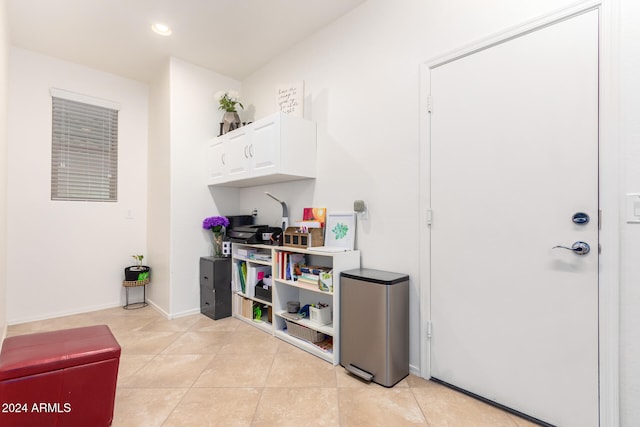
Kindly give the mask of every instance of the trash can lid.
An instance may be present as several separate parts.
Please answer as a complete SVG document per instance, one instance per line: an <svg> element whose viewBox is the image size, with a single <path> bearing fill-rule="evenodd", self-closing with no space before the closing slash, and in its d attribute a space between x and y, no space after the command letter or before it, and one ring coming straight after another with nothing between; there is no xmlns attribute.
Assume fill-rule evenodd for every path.
<svg viewBox="0 0 640 427"><path fill-rule="evenodd" d="M341 272L341 277L343 277L386 285L390 285L410 280L407 274L364 268L357 269L349 270Z"/></svg>

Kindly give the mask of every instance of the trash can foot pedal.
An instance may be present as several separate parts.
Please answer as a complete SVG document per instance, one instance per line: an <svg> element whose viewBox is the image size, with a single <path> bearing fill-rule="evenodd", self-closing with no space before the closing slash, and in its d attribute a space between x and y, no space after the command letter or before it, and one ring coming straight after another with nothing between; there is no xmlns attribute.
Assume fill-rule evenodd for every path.
<svg viewBox="0 0 640 427"><path fill-rule="evenodd" d="M374 375L355 366L351 364L348 364L345 368L347 371L354 375L359 377L364 380L368 382L371 382L374 376Z"/></svg>

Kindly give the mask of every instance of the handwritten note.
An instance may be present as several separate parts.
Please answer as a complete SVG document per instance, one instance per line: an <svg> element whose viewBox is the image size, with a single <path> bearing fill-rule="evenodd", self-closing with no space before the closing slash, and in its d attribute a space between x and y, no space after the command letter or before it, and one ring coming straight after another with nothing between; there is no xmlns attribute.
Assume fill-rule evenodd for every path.
<svg viewBox="0 0 640 427"><path fill-rule="evenodd" d="M278 111L300 117L303 117L304 99L304 81L283 85L279 85L276 90L276 102Z"/></svg>

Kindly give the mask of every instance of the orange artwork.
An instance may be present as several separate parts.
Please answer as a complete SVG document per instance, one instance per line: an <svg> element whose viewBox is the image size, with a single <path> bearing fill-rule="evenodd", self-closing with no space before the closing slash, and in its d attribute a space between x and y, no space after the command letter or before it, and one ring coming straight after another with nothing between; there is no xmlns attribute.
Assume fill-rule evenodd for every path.
<svg viewBox="0 0 640 427"><path fill-rule="evenodd" d="M316 221L320 223L323 228L326 218L326 208L304 208L303 215L303 221Z"/></svg>

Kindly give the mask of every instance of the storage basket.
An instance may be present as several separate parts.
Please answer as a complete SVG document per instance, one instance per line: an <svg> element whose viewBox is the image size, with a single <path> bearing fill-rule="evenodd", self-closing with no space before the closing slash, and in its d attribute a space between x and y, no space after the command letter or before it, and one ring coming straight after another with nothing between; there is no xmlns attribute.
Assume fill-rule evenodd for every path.
<svg viewBox="0 0 640 427"><path fill-rule="evenodd" d="M150 283L150 278L149 280L148 278L143 280L123 281L123 286L126 287L133 287L144 286Z"/></svg>
<svg viewBox="0 0 640 427"><path fill-rule="evenodd" d="M293 322L291 322L285 319L286 324L289 335L314 343L320 342L325 339L325 335L312 329L306 327Z"/></svg>

